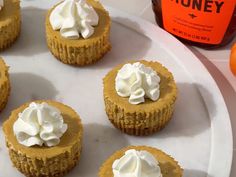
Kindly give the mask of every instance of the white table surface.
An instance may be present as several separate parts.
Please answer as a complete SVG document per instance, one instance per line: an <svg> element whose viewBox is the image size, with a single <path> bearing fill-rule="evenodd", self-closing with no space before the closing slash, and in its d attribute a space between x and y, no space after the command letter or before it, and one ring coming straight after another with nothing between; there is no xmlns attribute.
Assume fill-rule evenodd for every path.
<svg viewBox="0 0 236 177"><path fill-rule="evenodd" d="M200 61L204 64L215 80L218 86L221 91L224 98L231 118L231 122L233 131L233 136L234 134L233 140L235 140L236 128L236 111L235 107L236 101L236 78L231 72L229 68L229 61L230 49L233 43L236 42L236 36L233 41L225 47L215 50L207 50L201 49L196 47L188 46L191 51L198 57ZM126 12L140 17L152 23L156 24L155 21L152 9L152 5L151 0L99 0L104 4ZM235 155L232 164L231 177L236 177L236 158ZM234 141L234 155L236 154L236 141Z"/></svg>

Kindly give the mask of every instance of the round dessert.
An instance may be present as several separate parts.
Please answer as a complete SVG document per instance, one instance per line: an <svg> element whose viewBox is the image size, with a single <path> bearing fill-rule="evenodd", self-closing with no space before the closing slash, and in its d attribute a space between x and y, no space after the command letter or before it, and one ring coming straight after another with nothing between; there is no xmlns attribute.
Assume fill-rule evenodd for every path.
<svg viewBox="0 0 236 177"><path fill-rule="evenodd" d="M171 157L167 154L158 149L146 146L130 146L116 152L106 160L100 168L99 173L99 177L121 177L126 176L139 177L143 176L158 177L182 177L183 171L176 161Z"/></svg>
<svg viewBox="0 0 236 177"><path fill-rule="evenodd" d="M83 66L89 64L96 62L100 59L110 50L111 46L109 39L111 22L108 12L104 9L100 2L93 0L64 0L63 2L58 4L49 11L46 18L46 33L47 43L48 47L51 52L57 59L66 64Z"/></svg>
<svg viewBox="0 0 236 177"><path fill-rule="evenodd" d="M38 101L25 104L14 110L11 114L9 118L3 125L3 129L5 136L6 144L8 148L10 157L15 167L26 176L33 177L43 177L62 176L73 168L78 162L81 153L83 129L80 118L72 108L57 102L44 100L46 101Z"/></svg>
<svg viewBox="0 0 236 177"><path fill-rule="evenodd" d="M0 50L2 50L8 47L16 40L20 33L21 20L20 9L20 1L18 0L4 0L0 1L0 32L1 30L0 37Z"/></svg>
<svg viewBox="0 0 236 177"><path fill-rule="evenodd" d="M7 103L10 92L10 83L9 79L8 66L6 66L6 65L2 58L0 58L0 99L1 97L0 102L0 111L2 111L5 107Z"/></svg>
<svg viewBox="0 0 236 177"><path fill-rule="evenodd" d="M117 66L106 75L103 81L104 87L104 99L106 112L109 119L113 125L125 133L132 135L148 135L160 130L168 123L172 116L177 95L177 87L172 74L163 66L159 62L145 61L144 60L137 62L131 62Z"/></svg>

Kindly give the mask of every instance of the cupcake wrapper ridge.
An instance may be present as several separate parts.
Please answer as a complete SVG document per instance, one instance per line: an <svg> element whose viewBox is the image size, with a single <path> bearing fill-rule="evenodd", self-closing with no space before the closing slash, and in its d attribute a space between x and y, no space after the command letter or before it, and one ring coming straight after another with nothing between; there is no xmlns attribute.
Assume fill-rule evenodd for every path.
<svg viewBox="0 0 236 177"><path fill-rule="evenodd" d="M10 93L10 82L9 77L8 68L2 59L0 57L0 62L1 62L0 64L3 64L6 69L3 71L1 72L5 74L4 75L0 77L2 77L2 80L0 84L0 99L1 97L0 102L0 112L4 109L8 101L8 100Z"/></svg>
<svg viewBox="0 0 236 177"><path fill-rule="evenodd" d="M169 104L166 104L163 108L163 109L156 110L152 110L152 112L145 112L145 111L138 113L131 113L127 110L125 108L121 108L118 106L107 97L104 98L106 112L109 119L114 126L119 129L123 132L131 135L142 136L149 135L159 131L165 127L170 120L171 120L174 108L174 103L177 97L173 97L173 101Z"/></svg>
<svg viewBox="0 0 236 177"><path fill-rule="evenodd" d="M26 176L29 177L58 177L63 176L76 166L79 160L81 152L81 144L77 143L68 151L64 152L64 153L54 157L42 159L33 158L29 157L25 154L20 153L22 152L17 152L11 145L7 140L6 144L8 148L10 157L12 162L17 169Z"/></svg>

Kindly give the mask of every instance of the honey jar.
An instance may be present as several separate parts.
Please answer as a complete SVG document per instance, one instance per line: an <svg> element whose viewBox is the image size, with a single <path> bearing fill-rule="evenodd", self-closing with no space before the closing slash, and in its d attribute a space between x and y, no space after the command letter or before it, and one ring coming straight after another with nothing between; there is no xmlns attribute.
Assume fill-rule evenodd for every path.
<svg viewBox="0 0 236 177"><path fill-rule="evenodd" d="M158 25L185 43L209 49L223 46L229 43L234 37L236 33L236 0L152 0L153 6L153 10L155 14L156 21Z"/></svg>

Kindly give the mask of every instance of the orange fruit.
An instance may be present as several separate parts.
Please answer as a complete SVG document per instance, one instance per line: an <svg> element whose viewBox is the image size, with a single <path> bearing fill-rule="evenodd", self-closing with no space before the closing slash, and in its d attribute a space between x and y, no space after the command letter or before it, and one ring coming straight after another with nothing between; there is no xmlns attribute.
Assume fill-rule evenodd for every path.
<svg viewBox="0 0 236 177"><path fill-rule="evenodd" d="M235 42L232 48L231 47L230 61L230 67L232 72L236 77L236 44Z"/></svg>

